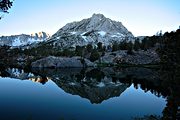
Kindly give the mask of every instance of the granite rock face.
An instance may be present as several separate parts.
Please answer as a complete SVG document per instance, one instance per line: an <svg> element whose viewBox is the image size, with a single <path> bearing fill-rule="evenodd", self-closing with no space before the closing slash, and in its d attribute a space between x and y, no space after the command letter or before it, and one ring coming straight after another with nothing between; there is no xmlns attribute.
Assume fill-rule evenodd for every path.
<svg viewBox="0 0 180 120"><path fill-rule="evenodd" d="M114 64L132 64L136 65L149 64L156 64L160 62L160 59L158 55L155 50L150 49L146 51L142 50L137 51L133 51L133 54L131 55L127 54L127 51L125 50L118 51L114 52L106 53L105 56L101 57L101 62L105 63ZM96 62L98 62L97 60Z"/></svg>
<svg viewBox="0 0 180 120"><path fill-rule="evenodd" d="M93 14L93 16L91 18L85 19L79 22L75 22L67 24L56 33L62 34L60 33L75 32L84 32L88 31L86 32L93 31L104 31L108 33L120 33L124 35L127 35L133 37L132 33L131 33L123 26L121 22L117 22L105 17L104 15L100 14Z"/></svg>
<svg viewBox="0 0 180 120"><path fill-rule="evenodd" d="M100 14L93 14L92 18L84 19L82 21L69 23L60 29L53 35L52 36L48 42L54 45L54 46L58 46L67 48L70 47L81 46L89 44L98 44L96 43L101 42L105 45L108 45L114 42L119 42L124 40L128 41L132 41L135 39L134 38L133 34L126 29L122 24L121 22L117 22L105 17L104 15Z"/></svg>
<svg viewBox="0 0 180 120"><path fill-rule="evenodd" d="M69 58L65 57L58 57L51 56L44 58L36 61L31 64L32 67L35 68L77 68L88 67L92 67L96 66L95 64L86 59L82 60L80 57L73 57Z"/></svg>

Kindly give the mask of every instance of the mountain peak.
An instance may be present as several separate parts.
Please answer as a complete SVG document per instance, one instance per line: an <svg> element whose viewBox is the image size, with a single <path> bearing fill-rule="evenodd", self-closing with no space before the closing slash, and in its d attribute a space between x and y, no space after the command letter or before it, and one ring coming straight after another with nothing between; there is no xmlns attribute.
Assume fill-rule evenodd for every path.
<svg viewBox="0 0 180 120"><path fill-rule="evenodd" d="M42 31L43 32L31 33L32 38L33 37L40 38L46 39L44 38L49 38L51 36L47 33Z"/></svg>
<svg viewBox="0 0 180 120"><path fill-rule="evenodd" d="M101 18L101 19L106 17L102 14L98 14L94 13L91 18Z"/></svg>
<svg viewBox="0 0 180 120"><path fill-rule="evenodd" d="M122 24L121 22L115 21L105 17L103 14L93 14L92 17L79 21L66 24L66 25L58 30L49 40L56 41L57 45L69 47L71 46L75 46L79 45L81 46L90 43L97 44L95 43L101 42L106 45L107 45L116 41L117 42L119 42L123 40L133 40L134 37L132 33L127 30Z"/></svg>
<svg viewBox="0 0 180 120"><path fill-rule="evenodd" d="M107 18L102 14L93 14L92 17L88 18L89 19L84 19L81 21L69 23L67 24L58 31L57 33L62 34L60 33L75 32L82 33L90 31L103 31L109 33L120 33L125 35L129 34L129 35L133 36L132 33L131 33L123 26L121 22L117 22L108 18Z"/></svg>

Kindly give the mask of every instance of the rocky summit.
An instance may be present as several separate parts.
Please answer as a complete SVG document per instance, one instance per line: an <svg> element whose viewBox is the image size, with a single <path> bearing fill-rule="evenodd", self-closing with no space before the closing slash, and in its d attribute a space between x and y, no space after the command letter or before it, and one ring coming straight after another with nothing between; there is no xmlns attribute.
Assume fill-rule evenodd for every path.
<svg viewBox="0 0 180 120"><path fill-rule="evenodd" d="M50 35L44 32L38 32L40 33L35 33L30 35L24 34L17 35L5 36L1 36L0 39L0 46L6 45L7 46L15 47L19 47L32 44L34 43L38 43L46 40L50 37Z"/></svg>
<svg viewBox="0 0 180 120"><path fill-rule="evenodd" d="M70 47L81 46L89 44L95 45L99 42L103 43L104 45L108 45L115 42L120 42L124 40L127 41L132 41L135 39L134 38L133 34L126 29L122 24L121 22L117 22L105 17L104 15L100 14L93 14L92 18L84 19L82 21L69 23L67 24L56 32L50 39L48 42L51 43L53 43L54 46L58 46L67 48Z"/></svg>

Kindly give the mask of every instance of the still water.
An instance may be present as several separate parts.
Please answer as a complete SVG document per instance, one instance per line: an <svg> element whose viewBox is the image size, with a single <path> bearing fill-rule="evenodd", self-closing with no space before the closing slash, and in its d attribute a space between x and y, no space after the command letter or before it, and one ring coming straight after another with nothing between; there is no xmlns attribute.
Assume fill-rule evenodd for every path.
<svg viewBox="0 0 180 120"><path fill-rule="evenodd" d="M66 69L54 70L50 69L42 70L34 70L26 72L23 70L16 69L7 69L1 73L0 82L0 120L132 120L138 118L142 118L145 116L152 116L150 115L161 117L163 116L163 110L165 109L167 102L167 96L160 90L159 86L159 82L156 71L142 68L142 69L133 68L123 69L106 68L96 69L89 69L85 70L79 69Z"/></svg>

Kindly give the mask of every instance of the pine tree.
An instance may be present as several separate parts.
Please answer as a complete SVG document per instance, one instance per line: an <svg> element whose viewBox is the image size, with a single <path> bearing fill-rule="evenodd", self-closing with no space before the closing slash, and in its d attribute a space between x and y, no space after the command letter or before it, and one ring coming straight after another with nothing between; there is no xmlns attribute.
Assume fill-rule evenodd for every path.
<svg viewBox="0 0 180 120"><path fill-rule="evenodd" d="M133 55L131 54L133 54L132 47L133 49L133 45L131 41L127 44L127 54Z"/></svg>
<svg viewBox="0 0 180 120"><path fill-rule="evenodd" d="M100 51L104 50L103 49L102 42L98 42L97 44L99 52Z"/></svg>
<svg viewBox="0 0 180 120"><path fill-rule="evenodd" d="M140 44L139 39L136 39L134 43L134 47L133 47L135 51L139 50L140 48Z"/></svg>
<svg viewBox="0 0 180 120"><path fill-rule="evenodd" d="M112 47L112 51L116 51L119 50L119 46L117 42L114 42Z"/></svg>
<svg viewBox="0 0 180 120"><path fill-rule="evenodd" d="M90 44L89 43L86 47L86 49L88 52L88 53L92 52L93 48L94 47Z"/></svg>
<svg viewBox="0 0 180 120"><path fill-rule="evenodd" d="M14 3L10 0L0 0L0 12L4 13L8 13L8 10L12 7L12 3ZM2 16L2 14L0 17L1 20Z"/></svg>
<svg viewBox="0 0 180 120"><path fill-rule="evenodd" d="M100 55L97 50L93 50L91 53L90 57L90 61L94 62L95 61L99 59L100 57Z"/></svg>

